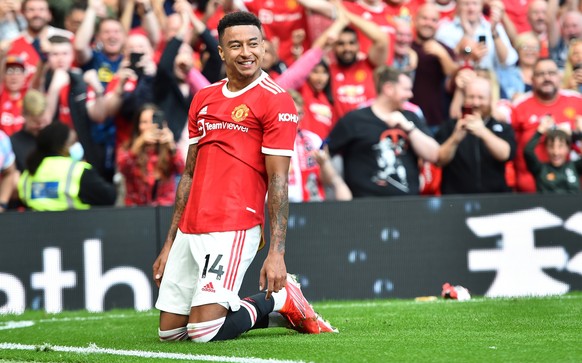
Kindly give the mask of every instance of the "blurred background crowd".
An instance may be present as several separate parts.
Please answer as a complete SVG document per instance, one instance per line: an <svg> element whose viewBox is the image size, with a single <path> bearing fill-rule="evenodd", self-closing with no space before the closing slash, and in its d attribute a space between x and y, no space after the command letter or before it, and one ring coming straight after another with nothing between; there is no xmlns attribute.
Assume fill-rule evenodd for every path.
<svg viewBox="0 0 582 363"><path fill-rule="evenodd" d="M197 91L225 77L215 28L223 14L234 11L254 12L263 23L267 49L261 68L292 95L299 115L298 131L289 176L289 197L292 202L343 200L362 197L486 193L580 192L580 137L582 126L582 5L576 0L169 0L0 0L0 211L85 209L97 205L173 205L177 180L183 171L188 141L187 119L190 102Z"/></svg>

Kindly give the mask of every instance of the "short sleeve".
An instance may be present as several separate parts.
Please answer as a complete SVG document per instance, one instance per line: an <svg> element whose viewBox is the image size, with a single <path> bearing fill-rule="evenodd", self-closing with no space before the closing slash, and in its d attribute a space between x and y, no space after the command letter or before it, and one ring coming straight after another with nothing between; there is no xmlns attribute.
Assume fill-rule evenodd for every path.
<svg viewBox="0 0 582 363"><path fill-rule="evenodd" d="M200 130L198 126L198 118L199 112L198 108L199 102L199 97L200 93L197 93L192 100L188 114L188 123L189 145L197 144L202 136L200 133Z"/></svg>
<svg viewBox="0 0 582 363"><path fill-rule="evenodd" d="M262 119L263 129L262 153L270 155L289 156L293 156L294 143L297 131L297 127L299 118L293 101L288 93L282 92L274 95L271 100L265 101L267 106Z"/></svg>

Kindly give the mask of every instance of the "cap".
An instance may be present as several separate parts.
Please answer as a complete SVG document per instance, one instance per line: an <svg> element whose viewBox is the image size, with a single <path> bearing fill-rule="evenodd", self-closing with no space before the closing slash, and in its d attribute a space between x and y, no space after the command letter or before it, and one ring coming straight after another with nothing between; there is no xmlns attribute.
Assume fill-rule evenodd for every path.
<svg viewBox="0 0 582 363"><path fill-rule="evenodd" d="M5 61L6 67L13 66L19 66L23 68L25 68L25 62L23 58L16 55L7 55Z"/></svg>

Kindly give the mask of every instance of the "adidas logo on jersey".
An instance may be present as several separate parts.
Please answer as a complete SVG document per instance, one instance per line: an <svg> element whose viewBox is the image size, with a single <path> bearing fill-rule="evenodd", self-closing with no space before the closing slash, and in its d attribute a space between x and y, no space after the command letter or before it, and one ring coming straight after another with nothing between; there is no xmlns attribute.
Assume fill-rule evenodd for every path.
<svg viewBox="0 0 582 363"><path fill-rule="evenodd" d="M208 106L204 106L206 107L202 108L202 111L201 109L198 115L203 115L207 114Z"/></svg>
<svg viewBox="0 0 582 363"><path fill-rule="evenodd" d="M214 293L216 292L213 286L213 284L214 283L210 282L209 283L205 285L202 289L202 291Z"/></svg>

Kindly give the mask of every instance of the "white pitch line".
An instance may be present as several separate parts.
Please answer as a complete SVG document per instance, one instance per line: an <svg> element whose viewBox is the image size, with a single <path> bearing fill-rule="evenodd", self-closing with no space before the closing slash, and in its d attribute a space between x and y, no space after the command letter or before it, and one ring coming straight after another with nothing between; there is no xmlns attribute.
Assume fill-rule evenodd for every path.
<svg viewBox="0 0 582 363"><path fill-rule="evenodd" d="M160 358L180 360L189 360L215 362L250 363L306 363L303 361L280 360L274 359L264 359L253 357L235 357L204 355L200 355L177 353L153 352L134 350L123 350L104 348L100 348L94 345L85 348L81 347L55 346L49 345L46 349L51 351L75 353L86 354L107 354L123 356L130 356L144 358ZM0 343L0 349L23 350L33 351L40 348L34 345L28 345L12 343Z"/></svg>

